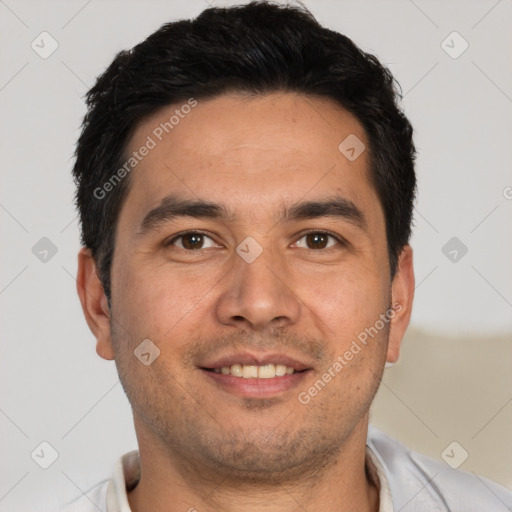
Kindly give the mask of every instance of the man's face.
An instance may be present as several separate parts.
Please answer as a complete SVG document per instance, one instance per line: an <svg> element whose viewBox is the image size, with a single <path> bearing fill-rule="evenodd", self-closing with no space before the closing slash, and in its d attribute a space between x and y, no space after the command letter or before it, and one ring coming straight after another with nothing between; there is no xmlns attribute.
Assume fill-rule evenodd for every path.
<svg viewBox="0 0 512 512"><path fill-rule="evenodd" d="M160 142L154 134L157 127L168 120L180 104L161 110L138 127L126 153L137 150L151 138L157 143L132 171L130 188L118 219L112 274L112 303L110 333L98 337L99 353L115 355L119 374L132 406L138 435L150 436L176 458L246 476L290 473L303 464L323 464L367 419L368 409L379 383L387 353L389 329L397 331L392 352L396 354L404 327L392 325L396 320L380 322L394 300L389 271L384 212L369 179L368 149L353 161L338 149L341 142L354 135L369 148L365 132L355 118L329 101L300 95L276 94L248 98L229 94L198 103ZM185 202L206 202L211 205L184 211ZM373 328L364 345L360 333ZM151 364L144 365L157 353L152 344L161 352ZM309 205L303 203L330 203L325 208ZM169 208L148 214L164 204ZM331 379L321 377L330 370Z"/></svg>

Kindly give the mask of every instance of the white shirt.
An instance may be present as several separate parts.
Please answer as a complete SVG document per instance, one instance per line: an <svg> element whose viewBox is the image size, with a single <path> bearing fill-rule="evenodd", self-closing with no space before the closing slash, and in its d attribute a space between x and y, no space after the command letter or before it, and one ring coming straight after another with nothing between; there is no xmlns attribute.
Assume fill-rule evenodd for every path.
<svg viewBox="0 0 512 512"><path fill-rule="evenodd" d="M447 465L411 451L370 424L366 449L366 463L371 478L379 490L380 505L379 512L510 512L512 508L512 491L482 477L451 468ZM66 506L64 512L131 512L126 492L136 487L140 476L139 453L135 450L124 455L118 460L111 479L101 482L88 492Z"/></svg>

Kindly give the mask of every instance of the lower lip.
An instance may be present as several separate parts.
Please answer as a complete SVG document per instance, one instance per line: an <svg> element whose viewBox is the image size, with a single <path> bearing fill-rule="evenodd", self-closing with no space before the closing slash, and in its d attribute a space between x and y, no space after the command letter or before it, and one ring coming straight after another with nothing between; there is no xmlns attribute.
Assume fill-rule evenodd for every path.
<svg viewBox="0 0 512 512"><path fill-rule="evenodd" d="M309 370L283 376L265 379L236 377L231 375L225 375L221 373L205 370L201 370L218 385L225 390L233 394L244 397L266 398L278 395L297 387L303 380L309 372Z"/></svg>

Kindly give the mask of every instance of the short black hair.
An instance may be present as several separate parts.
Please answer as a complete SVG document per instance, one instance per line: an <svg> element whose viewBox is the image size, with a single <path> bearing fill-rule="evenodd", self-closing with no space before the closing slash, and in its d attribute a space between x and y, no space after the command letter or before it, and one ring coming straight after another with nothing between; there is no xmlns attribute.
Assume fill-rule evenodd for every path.
<svg viewBox="0 0 512 512"><path fill-rule="evenodd" d="M125 152L132 134L141 121L165 106L179 102L211 98L225 93L238 92L257 95L275 92L293 92L332 100L356 117L365 130L369 144L370 179L384 210L391 277L396 273L399 254L410 238L416 186L414 166L415 152L412 126L397 104L401 97L399 86L388 69L373 56L362 51L346 36L321 26L305 7L255 1L241 6L205 9L196 19L168 23L130 50L120 52L86 95L87 110L76 149L73 173L77 187L75 199L80 216L82 243L89 248L98 266L99 276L110 306L111 294L110 272L114 251L118 215L130 185L130 173L108 188L104 186L126 160Z"/></svg>

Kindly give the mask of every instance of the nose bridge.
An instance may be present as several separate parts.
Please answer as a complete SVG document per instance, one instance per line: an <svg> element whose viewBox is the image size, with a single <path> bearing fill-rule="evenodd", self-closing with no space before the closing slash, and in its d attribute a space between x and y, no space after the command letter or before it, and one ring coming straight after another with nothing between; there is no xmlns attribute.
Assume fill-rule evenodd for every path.
<svg viewBox="0 0 512 512"><path fill-rule="evenodd" d="M243 324L255 330L278 326L282 327L296 322L300 312L300 302L293 292L293 285L285 260L275 248L266 243L261 244L251 237L247 237L237 248L234 258L233 267L217 305L217 314L219 321L225 324L236 324L239 328Z"/></svg>

